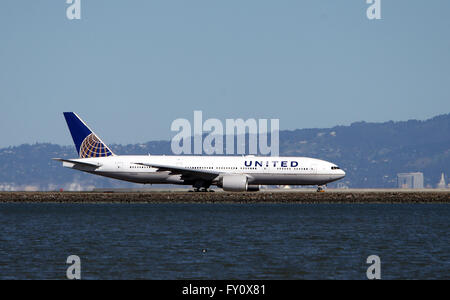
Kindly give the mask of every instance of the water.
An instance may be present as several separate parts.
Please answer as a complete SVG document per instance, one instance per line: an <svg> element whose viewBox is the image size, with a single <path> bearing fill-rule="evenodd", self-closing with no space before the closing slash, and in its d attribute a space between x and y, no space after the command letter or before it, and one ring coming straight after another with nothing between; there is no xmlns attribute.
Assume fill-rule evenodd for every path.
<svg viewBox="0 0 450 300"><path fill-rule="evenodd" d="M374 254L381 258L381 275L383 279L450 279L450 240L449 236L450 206L446 205L254 205L146 204L139 205L101 204L0 204L0 279L65 279L67 266L66 260L69 255L78 255L81 259L81 279L366 279L367 257Z"/></svg>

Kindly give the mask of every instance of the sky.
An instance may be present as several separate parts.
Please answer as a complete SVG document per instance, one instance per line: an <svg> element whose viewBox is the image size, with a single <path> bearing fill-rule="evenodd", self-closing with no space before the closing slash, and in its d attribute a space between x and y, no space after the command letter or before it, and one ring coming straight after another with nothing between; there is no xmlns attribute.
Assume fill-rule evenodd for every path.
<svg viewBox="0 0 450 300"><path fill-rule="evenodd" d="M193 121L193 110L202 110L204 119L280 119L280 129L296 129L348 125L356 121L381 122L392 120L425 119L450 111L450 0L381 0L381 20L368 20L366 0L135 0L81 0L81 20L70 20L66 17L67 1L1 0L0 8L0 147L40 142L68 145L73 144L61 112L76 111L106 143L142 143L152 140L168 140L177 134L169 129L174 119L183 118Z"/></svg>

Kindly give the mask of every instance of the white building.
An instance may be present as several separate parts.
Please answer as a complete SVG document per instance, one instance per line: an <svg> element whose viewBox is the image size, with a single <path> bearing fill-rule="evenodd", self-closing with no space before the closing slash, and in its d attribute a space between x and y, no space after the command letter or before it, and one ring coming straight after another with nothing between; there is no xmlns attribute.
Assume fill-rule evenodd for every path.
<svg viewBox="0 0 450 300"><path fill-rule="evenodd" d="M398 186L399 188L408 189L423 189L424 187L424 180L423 173L419 172L414 172L416 173L401 173L397 174Z"/></svg>
<svg viewBox="0 0 450 300"><path fill-rule="evenodd" d="M444 173L442 173L441 176L440 182L438 183L437 188L440 189L445 189L447 187L446 184Z"/></svg>

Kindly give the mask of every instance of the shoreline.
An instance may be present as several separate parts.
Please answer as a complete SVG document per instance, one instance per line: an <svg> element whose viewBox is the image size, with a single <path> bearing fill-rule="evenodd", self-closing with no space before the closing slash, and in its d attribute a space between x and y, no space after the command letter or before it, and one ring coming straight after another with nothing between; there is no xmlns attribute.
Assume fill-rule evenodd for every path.
<svg viewBox="0 0 450 300"><path fill-rule="evenodd" d="M111 192L0 192L0 203L81 203L97 203L138 204L153 203L157 204L182 203L187 204L191 203L230 204L243 204L247 203L262 204L345 204L411 204L415 203L444 204L450 204L450 190L432 191L414 191L384 190L376 191L372 190L336 191L328 191L321 193L310 191L294 191L270 191L239 193L217 192L209 192L197 193L181 191Z"/></svg>

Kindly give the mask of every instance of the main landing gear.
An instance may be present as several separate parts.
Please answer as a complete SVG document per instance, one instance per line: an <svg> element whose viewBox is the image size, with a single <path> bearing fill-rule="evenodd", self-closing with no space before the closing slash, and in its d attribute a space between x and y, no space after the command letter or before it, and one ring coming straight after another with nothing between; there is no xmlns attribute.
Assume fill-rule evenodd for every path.
<svg viewBox="0 0 450 300"><path fill-rule="evenodd" d="M194 189L193 192L215 192L211 190L209 190L209 187L212 185L210 184L212 183L201 180L198 180L200 181L195 182L193 186ZM191 190L190 192L192 192Z"/></svg>
<svg viewBox="0 0 450 300"><path fill-rule="evenodd" d="M317 189L317 192L325 192L325 189L326 185L319 185Z"/></svg>
<svg viewBox="0 0 450 300"><path fill-rule="evenodd" d="M190 190L189 192L214 192L214 190L212 190L205 188L194 188L194 190Z"/></svg>

